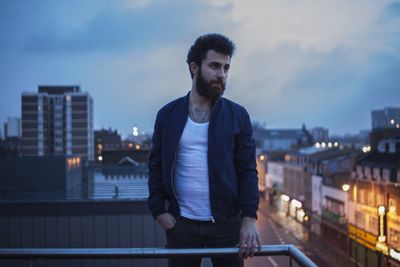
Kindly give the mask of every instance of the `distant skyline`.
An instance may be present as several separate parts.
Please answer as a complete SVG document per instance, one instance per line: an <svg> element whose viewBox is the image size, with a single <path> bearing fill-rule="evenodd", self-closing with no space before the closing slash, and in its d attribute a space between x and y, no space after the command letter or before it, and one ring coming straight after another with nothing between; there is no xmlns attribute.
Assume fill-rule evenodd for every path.
<svg viewBox="0 0 400 267"><path fill-rule="evenodd" d="M196 38L203 33L218 32L227 35L236 43L237 49L233 59L225 97L242 104L249 111L251 119L272 128L300 128L304 122L308 128L320 126L329 129L330 134L357 133L362 130L371 128L371 110L400 106L400 1L355 0L305 1L288 0L280 1L252 0L248 1L232 0L135 0L101 1L2 0L0 7L0 124L4 123L8 116L21 116L21 92L37 92L38 85L80 85L82 91L90 93L94 100L94 113L95 129L110 128L116 129L125 137L135 125L142 131L152 131L154 120L158 109L169 101L186 94L191 86L189 71L185 62L187 51Z"/></svg>

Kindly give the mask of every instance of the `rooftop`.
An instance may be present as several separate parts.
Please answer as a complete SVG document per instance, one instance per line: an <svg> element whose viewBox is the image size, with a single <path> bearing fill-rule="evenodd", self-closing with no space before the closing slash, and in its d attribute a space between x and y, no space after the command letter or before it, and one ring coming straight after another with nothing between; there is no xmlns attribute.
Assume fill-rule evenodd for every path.
<svg viewBox="0 0 400 267"><path fill-rule="evenodd" d="M80 183L71 184L68 188L62 188L37 191L22 191L18 192L12 191L0 190L0 202L45 202L54 201L58 202L95 201L118 201L122 200L143 201L148 198L147 173L143 167L140 171L133 172L132 167L108 167L104 170L97 168L89 170L88 177L84 178Z"/></svg>

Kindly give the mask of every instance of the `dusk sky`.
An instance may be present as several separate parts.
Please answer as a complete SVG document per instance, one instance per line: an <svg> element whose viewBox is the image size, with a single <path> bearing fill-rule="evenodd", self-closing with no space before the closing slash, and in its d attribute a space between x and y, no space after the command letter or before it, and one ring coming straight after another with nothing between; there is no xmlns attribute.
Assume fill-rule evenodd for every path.
<svg viewBox="0 0 400 267"><path fill-rule="evenodd" d="M131 0L105 1L1 0L0 5L0 119L1 126L8 116L21 116L21 92L37 92L38 85L80 85L82 90L90 93L94 100L95 129L115 127L125 137L135 125L141 130L151 131L157 110L168 101L186 94L192 85L185 60L188 48L200 34L216 32L229 36L236 44L237 50L233 58L225 96L245 106L253 121L265 123L267 128L300 128L304 122L308 128L319 126L328 128L331 134L357 133L360 129L371 129L370 110L388 107L400 107L400 1L354 0L277 0L273 1L261 0Z"/></svg>

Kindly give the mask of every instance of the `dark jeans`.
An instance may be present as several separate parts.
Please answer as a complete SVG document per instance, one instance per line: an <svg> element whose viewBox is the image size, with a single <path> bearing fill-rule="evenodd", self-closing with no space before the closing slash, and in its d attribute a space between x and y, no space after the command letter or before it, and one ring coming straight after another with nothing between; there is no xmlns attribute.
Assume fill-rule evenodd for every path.
<svg viewBox="0 0 400 267"><path fill-rule="evenodd" d="M213 223L209 222L194 221L182 217L178 219L175 225L172 229L166 230L167 244L167 248L206 248L229 247L234 247L238 244L241 222L240 216L235 217ZM239 258L237 255L230 256L212 257L211 259L214 267L243 267L243 258ZM169 267L199 267L202 259L201 257L181 257L179 258L169 258Z"/></svg>

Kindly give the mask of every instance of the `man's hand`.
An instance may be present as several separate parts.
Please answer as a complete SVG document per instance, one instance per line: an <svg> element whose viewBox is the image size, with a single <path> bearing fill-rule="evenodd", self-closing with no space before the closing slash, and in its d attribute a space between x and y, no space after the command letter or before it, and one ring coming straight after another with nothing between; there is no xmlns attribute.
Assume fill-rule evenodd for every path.
<svg viewBox="0 0 400 267"><path fill-rule="evenodd" d="M239 244L238 245L240 249L239 250L239 257L244 257L246 260L249 256L253 257L256 250L261 251L261 244L259 232L256 223L256 219L251 217L244 217L241 224Z"/></svg>
<svg viewBox="0 0 400 267"><path fill-rule="evenodd" d="M176 220L173 216L173 215L167 212L162 214L161 214L157 216L156 220L165 230L169 230L169 229L173 228L176 222Z"/></svg>

